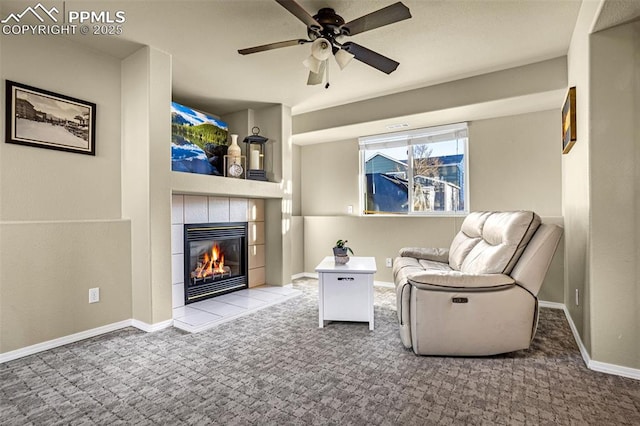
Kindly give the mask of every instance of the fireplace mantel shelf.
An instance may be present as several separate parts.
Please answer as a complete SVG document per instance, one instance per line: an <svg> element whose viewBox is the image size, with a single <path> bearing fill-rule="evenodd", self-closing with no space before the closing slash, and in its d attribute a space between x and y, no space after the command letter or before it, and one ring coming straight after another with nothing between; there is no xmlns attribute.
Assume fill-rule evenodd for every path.
<svg viewBox="0 0 640 426"><path fill-rule="evenodd" d="M171 188L173 193L177 193L199 195L217 195L235 197L260 198L284 198L284 185L280 183L230 178L217 176L203 175L179 172L171 172Z"/></svg>

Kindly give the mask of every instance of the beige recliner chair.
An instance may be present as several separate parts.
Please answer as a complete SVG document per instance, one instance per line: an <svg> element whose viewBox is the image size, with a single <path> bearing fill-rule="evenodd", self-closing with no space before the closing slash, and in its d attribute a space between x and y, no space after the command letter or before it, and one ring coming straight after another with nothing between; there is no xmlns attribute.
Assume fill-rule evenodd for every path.
<svg viewBox="0 0 640 426"><path fill-rule="evenodd" d="M395 260L393 270L397 296L397 310L402 343L419 355L450 355L471 356L492 355L528 348L535 334L538 316L537 294L542 284L562 234L562 227L542 223L539 216L529 211L511 212L473 212L467 216L449 249L403 248Z"/></svg>

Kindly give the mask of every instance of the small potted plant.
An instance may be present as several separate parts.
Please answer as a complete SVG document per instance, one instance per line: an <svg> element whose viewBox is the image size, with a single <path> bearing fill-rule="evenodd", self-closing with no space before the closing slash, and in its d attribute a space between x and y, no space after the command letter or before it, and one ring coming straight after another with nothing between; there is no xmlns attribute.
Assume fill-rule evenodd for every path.
<svg viewBox="0 0 640 426"><path fill-rule="evenodd" d="M352 249L346 245L348 240L339 239L333 248L334 257L336 264L345 264L350 260L348 255L350 252L353 256L354 253Z"/></svg>

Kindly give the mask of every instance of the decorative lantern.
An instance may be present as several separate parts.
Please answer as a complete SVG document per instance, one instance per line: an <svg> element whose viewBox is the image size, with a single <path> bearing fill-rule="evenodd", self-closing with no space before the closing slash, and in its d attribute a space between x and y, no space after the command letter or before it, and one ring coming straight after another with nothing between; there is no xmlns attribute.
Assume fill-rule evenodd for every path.
<svg viewBox="0 0 640 426"><path fill-rule="evenodd" d="M253 134L244 138L243 142L247 144L246 155L249 160L249 167L246 175L247 179L256 180L267 181L266 172L264 169L264 147L269 138L259 135L260 130L257 126L252 128Z"/></svg>

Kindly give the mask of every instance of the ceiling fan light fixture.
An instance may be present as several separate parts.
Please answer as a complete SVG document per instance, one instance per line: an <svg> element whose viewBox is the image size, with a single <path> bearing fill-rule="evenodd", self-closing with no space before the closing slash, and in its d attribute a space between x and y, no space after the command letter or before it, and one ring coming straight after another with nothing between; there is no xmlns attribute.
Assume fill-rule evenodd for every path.
<svg viewBox="0 0 640 426"><path fill-rule="evenodd" d="M327 39L323 38L318 38L313 41L311 48L311 55L318 60L321 61L328 59L332 52L332 45Z"/></svg>
<svg viewBox="0 0 640 426"><path fill-rule="evenodd" d="M311 56L303 62L311 71L309 84L318 84L329 65L327 60L333 53L340 68L344 69L353 58L384 73L389 74L397 69L399 63L379 53L352 42L338 42L339 38L344 36L348 37L402 21L412 17L409 8L400 1L347 22L331 8L321 8L314 17L309 13L295 0L274 0L300 21L306 25L308 39L296 39L262 45L238 50L239 54L245 55L302 44L311 43ZM327 81L326 87L330 86Z"/></svg>
<svg viewBox="0 0 640 426"><path fill-rule="evenodd" d="M318 85L322 83L325 75L327 63L327 61L321 61L320 64L319 71L315 72L311 69L308 78L307 85Z"/></svg>
<svg viewBox="0 0 640 426"><path fill-rule="evenodd" d="M312 55L311 55L303 61L303 65L308 68L311 72L315 73L319 73L321 65L324 61L319 60Z"/></svg>
<svg viewBox="0 0 640 426"><path fill-rule="evenodd" d="M352 59L356 56L352 54L346 51L347 50L340 49L334 55L337 63L342 71L352 60Z"/></svg>

